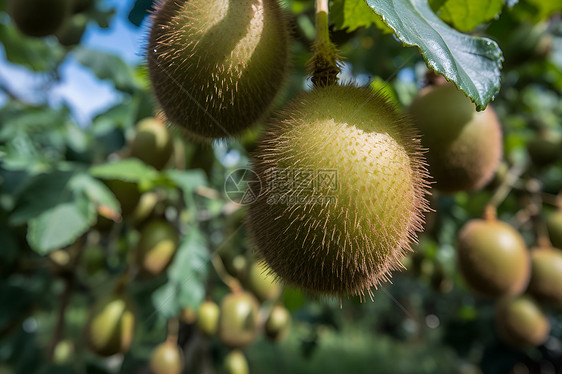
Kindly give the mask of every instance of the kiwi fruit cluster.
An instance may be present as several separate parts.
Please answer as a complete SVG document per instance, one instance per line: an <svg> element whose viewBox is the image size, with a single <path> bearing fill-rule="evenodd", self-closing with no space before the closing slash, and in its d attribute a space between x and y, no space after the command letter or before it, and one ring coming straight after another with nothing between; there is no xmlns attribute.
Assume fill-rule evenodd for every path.
<svg viewBox="0 0 562 374"><path fill-rule="evenodd" d="M149 38L147 58L150 78L157 100L170 122L184 130L189 137L202 140L236 136L263 117L271 106L284 81L288 65L288 26L277 0L164 0L156 6Z"/></svg>
<svg viewBox="0 0 562 374"><path fill-rule="evenodd" d="M452 82L423 88L409 107L409 112L422 135L422 145L428 148L427 157L430 173L435 183L434 187L446 193L480 189L491 180L499 164L502 154L502 136L501 125L491 105L481 112L477 112L474 104Z"/></svg>

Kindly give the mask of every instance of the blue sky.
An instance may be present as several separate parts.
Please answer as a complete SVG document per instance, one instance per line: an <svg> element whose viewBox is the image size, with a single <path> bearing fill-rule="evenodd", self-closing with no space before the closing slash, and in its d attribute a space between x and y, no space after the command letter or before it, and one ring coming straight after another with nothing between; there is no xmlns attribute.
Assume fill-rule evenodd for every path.
<svg viewBox="0 0 562 374"><path fill-rule="evenodd" d="M89 70L84 68L70 57L62 66L62 82L52 90L49 101L54 104L64 101L71 107L75 118L82 125L87 124L92 116L109 107L119 100L118 94L112 87L110 83L98 80ZM129 63L141 63L143 59L143 48L147 33L147 28L146 24L137 29L127 19L128 14L135 0L105 0L103 5L116 7L118 13L113 19L109 29L100 29L95 23L90 23L82 41L85 47L117 55ZM27 69L8 63L5 59L3 49L0 47L0 78L16 93L24 98L33 97L33 93L44 79L43 75L30 73Z"/></svg>

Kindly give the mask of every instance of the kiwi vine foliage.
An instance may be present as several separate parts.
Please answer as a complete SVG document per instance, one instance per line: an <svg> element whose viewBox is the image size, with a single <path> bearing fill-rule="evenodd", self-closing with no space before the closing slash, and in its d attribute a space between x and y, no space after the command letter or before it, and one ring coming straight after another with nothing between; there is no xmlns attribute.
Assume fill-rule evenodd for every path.
<svg viewBox="0 0 562 374"><path fill-rule="evenodd" d="M167 321L188 306L195 309L208 297L219 303L229 292L212 265L212 254L218 253L230 275L240 271L241 258L254 255L245 222L258 206L240 207L230 201L224 190L225 180L235 170L247 167L256 150L256 139L264 132L269 135L268 148L280 145L281 123L291 110L305 110L294 104L283 112L277 111L294 98L307 102L303 87L311 87L305 70L314 36L314 1L284 0L281 8L290 30L286 55L271 56L275 60L289 60L290 68L279 73L287 78L277 99L262 97L259 105L272 107L277 125L264 131L263 122L233 140L201 145L172 129L173 154L165 163L129 146L138 133L138 122L156 113L156 100L150 87L148 66L133 64L113 52L101 51L90 43L92 34L118 29L124 23L146 35L136 52L143 55L149 45L149 0L76 2L74 10L87 20L85 36L56 34L41 38L24 36L10 20L7 0L0 1L0 197L0 373L147 373L152 351L166 340ZM544 0L430 0L427 5L444 23L439 32L450 30L491 38L502 51L501 87L492 104L502 128L502 163L488 184L478 191L427 196L431 210L413 252L403 262L407 270L392 272L392 282L371 291L374 301L360 302L360 298L320 299L287 286L279 301L289 312L292 320L286 337L275 343L268 341L258 325L258 340L233 356L218 337L202 337L195 326L181 322L178 341L185 355L186 372L220 371L223 364L247 358L252 373L448 373L514 373L558 373L562 364L562 315L559 308L548 308L548 321L538 317L541 327L551 324L548 343L524 351L507 345L494 329L495 303L472 295L457 265L457 233L471 220L479 218L506 168L517 164L523 171L497 213L499 219L517 227L527 247L534 247L544 217L553 245L562 246L561 216L548 198L562 191L562 162L558 140L562 135L562 39L559 2ZM404 47L393 35L398 19L382 18L372 9L379 1L331 0L331 35L346 63L340 80L377 89L401 111L405 113L423 83L426 63L417 48ZM129 278L121 276L139 259L134 255L142 224L153 213L175 227L178 235L173 261L154 267L157 277L141 271ZM116 101L82 122L69 104L52 100L71 66L77 66L107 88ZM107 358L93 354L83 330L91 312L116 286L125 289L129 304L117 302L114 311L123 329L119 340L105 337L101 327L96 338L108 338L106 355L123 349L121 344L131 344L127 352ZM421 189L382 195L389 203L388 213L410 215L403 228L410 234L421 227L420 212L397 211L400 203L423 198ZM531 286L548 301L559 299L560 287L531 275ZM534 268L560 262L559 256L533 251ZM6 67L22 70L30 79L15 86ZM156 201L149 214L137 208L140 196ZM534 315L534 304L518 299L513 308ZM292 263L296 277L311 277L312 272ZM395 5L411 8L422 0L392 0ZM540 220L521 220L539 205ZM265 292L259 301L261 310L274 304ZM527 189L539 185L542 203ZM433 37L420 30L419 35L430 46ZM131 313L134 317L134 336L129 343ZM477 86L485 83L476 77L464 83ZM302 137L301 150L315 148ZM327 109L311 107L326 113L338 106L332 103ZM416 26L417 19L398 27ZM349 94L337 101L355 100ZM266 225L258 229L270 236ZM251 101L241 107L253 109ZM409 152L419 153L417 144ZM348 173L357 172L350 163Z"/></svg>

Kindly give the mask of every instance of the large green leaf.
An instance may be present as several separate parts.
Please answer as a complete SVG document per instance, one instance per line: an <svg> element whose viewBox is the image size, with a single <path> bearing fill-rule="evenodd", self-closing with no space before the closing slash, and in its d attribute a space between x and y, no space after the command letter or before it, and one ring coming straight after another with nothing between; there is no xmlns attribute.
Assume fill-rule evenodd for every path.
<svg viewBox="0 0 562 374"><path fill-rule="evenodd" d="M447 0L439 9L437 13L443 20L452 24L457 29L463 31L471 31L478 25L493 19L499 14L504 4L504 0Z"/></svg>
<svg viewBox="0 0 562 374"><path fill-rule="evenodd" d="M443 22L430 8L426 0L366 0L374 12L381 15L388 26L393 29L396 35L405 45L418 46L428 66L432 69L444 75L447 79L452 81L474 101L478 110L482 110L500 89L500 71L502 64L502 54L497 44L490 39L470 36L456 31Z"/></svg>
<svg viewBox="0 0 562 374"><path fill-rule="evenodd" d="M109 188L103 183L87 174L79 174L72 179L71 186L75 193L81 193L88 197L89 199L95 206L108 208L115 212L121 213L121 207L119 202Z"/></svg>
<svg viewBox="0 0 562 374"><path fill-rule="evenodd" d="M103 179L116 179L129 182L140 182L153 180L157 178L159 174L155 169L134 158L130 158L110 163L95 166L90 169L90 175Z"/></svg>
<svg viewBox="0 0 562 374"><path fill-rule="evenodd" d="M337 30L347 29L348 32L352 32L361 27L369 27L373 25L387 33L391 33L392 31L382 20L381 16L375 13L369 11L368 5L362 0L334 0L331 5L331 20Z"/></svg>

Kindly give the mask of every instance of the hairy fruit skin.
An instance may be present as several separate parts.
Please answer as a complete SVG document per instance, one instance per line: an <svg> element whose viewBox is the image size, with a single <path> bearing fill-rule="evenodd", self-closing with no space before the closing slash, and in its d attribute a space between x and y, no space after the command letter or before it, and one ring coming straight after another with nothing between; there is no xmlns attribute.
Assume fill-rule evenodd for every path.
<svg viewBox="0 0 562 374"><path fill-rule="evenodd" d="M166 341L155 348L151 355L150 364L151 374L181 374L184 364L182 352L178 346L171 341Z"/></svg>
<svg viewBox="0 0 562 374"><path fill-rule="evenodd" d="M528 284L530 275L530 257L524 241L520 234L508 224L495 220L474 219L469 222L459 231L457 249L459 267L464 279L472 290L481 295L491 297L514 296L523 292Z"/></svg>
<svg viewBox="0 0 562 374"><path fill-rule="evenodd" d="M69 15L71 10L71 0L9 0L7 5L9 14L17 27L23 34L33 37L42 37L50 35L56 32L63 24L66 19Z"/></svg>
<svg viewBox="0 0 562 374"><path fill-rule="evenodd" d="M222 138L237 135L263 117L271 105L284 80L288 64L288 29L277 0L163 0L156 10L148 46L148 62L150 78L158 101L170 122L182 128L188 136L198 139Z"/></svg>
<svg viewBox="0 0 562 374"><path fill-rule="evenodd" d="M227 347L243 349L254 342L258 334L258 321L259 305L254 296L246 292L239 292L225 296L221 304L221 308L219 322L219 338Z"/></svg>
<svg viewBox="0 0 562 374"><path fill-rule="evenodd" d="M424 195L427 187L423 156L419 144L410 125L381 94L350 86L329 86L304 93L289 103L276 117L265 132L254 155L254 170L260 178L263 187L256 201L249 206L248 228L260 256L283 281L310 292L337 296L362 295L372 287L388 279L392 270L401 267L400 260L410 248L409 243L415 239L415 232L420 231L427 205ZM283 182L283 175L291 174L289 183ZM331 181L322 182L322 175Z"/></svg>
<svg viewBox="0 0 562 374"><path fill-rule="evenodd" d="M422 134L422 145L428 148L427 158L430 173L435 179L435 188L450 193L467 190L478 190L487 184L492 178L499 164L502 154L502 136L501 127L494 111L490 106L482 112L477 112L473 103L459 90L451 82L444 85L425 88L414 100L409 109L416 126Z"/></svg>
<svg viewBox="0 0 562 374"><path fill-rule="evenodd" d="M529 285L529 293L533 295L538 301L562 307L562 250L554 248L537 248L532 250L531 255L531 265L532 263L531 279Z"/></svg>
<svg viewBox="0 0 562 374"><path fill-rule="evenodd" d="M501 338L508 344L516 348L526 348L543 344L549 336L550 330L550 323L538 305L529 296L519 296L519 297L502 300L496 307L496 329Z"/></svg>

